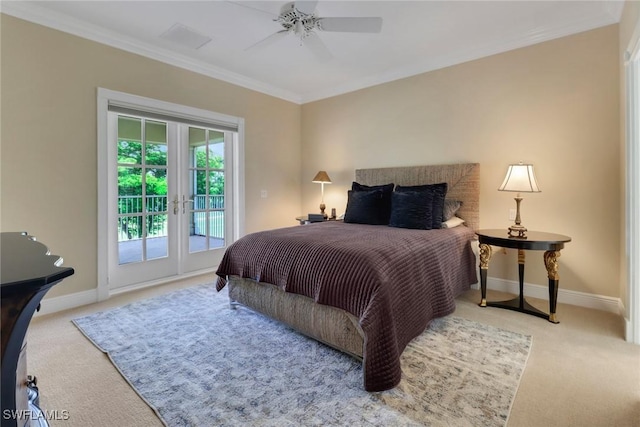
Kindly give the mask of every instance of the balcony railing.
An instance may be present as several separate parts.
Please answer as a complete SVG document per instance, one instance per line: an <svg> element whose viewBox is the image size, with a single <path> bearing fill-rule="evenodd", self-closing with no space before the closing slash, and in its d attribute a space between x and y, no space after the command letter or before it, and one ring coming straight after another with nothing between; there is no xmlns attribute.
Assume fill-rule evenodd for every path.
<svg viewBox="0 0 640 427"><path fill-rule="evenodd" d="M143 213L143 197L138 195L118 197L118 242L143 238L143 216L146 216L147 237L160 237L167 236L167 227L168 203L167 196L161 195L155 195L145 196L146 208ZM209 237L224 239L224 195L209 195L209 206L207 206L207 195L193 195L193 208L190 213L190 235L207 236L207 216L209 220Z"/></svg>

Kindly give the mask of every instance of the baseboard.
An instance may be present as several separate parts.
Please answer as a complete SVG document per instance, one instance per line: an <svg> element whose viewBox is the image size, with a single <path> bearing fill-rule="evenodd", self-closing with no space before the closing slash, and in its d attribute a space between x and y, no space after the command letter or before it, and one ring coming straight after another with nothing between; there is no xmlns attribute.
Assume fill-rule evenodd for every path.
<svg viewBox="0 0 640 427"><path fill-rule="evenodd" d="M39 316L49 314L98 302L98 294L97 289L91 289L93 290L84 291L71 294L54 297L44 298L41 302L39 311L35 313L35 316Z"/></svg>
<svg viewBox="0 0 640 427"><path fill-rule="evenodd" d="M617 298L568 290L560 288L558 292L558 302L573 305L624 315L621 300ZM41 309L35 316L44 315L93 303L99 302L97 289L93 289L62 296L46 298L41 301ZM202 270L196 272L156 281L133 285L115 290L110 292L110 295L114 295L137 290L170 282L213 272L214 270ZM487 289L505 292L514 294L518 294L519 290L518 282L499 278L487 277ZM548 287L525 282L524 289L525 296L548 301ZM626 331L632 331L631 327L627 324ZM471 286L475 289L479 289L479 284Z"/></svg>
<svg viewBox="0 0 640 427"><path fill-rule="evenodd" d="M567 304L609 312L622 315L621 308L621 300L618 298L569 290L560 288L558 291L558 303ZM516 281L503 279L492 277L487 277L487 289L505 292L513 294L519 294L519 283ZM524 293L526 297L536 298L549 301L548 287L524 282ZM472 288L479 289L479 284L475 284Z"/></svg>
<svg viewBox="0 0 640 427"><path fill-rule="evenodd" d="M45 297L41 302L40 310L36 312L35 316L45 315L94 303L101 301L99 298L98 289L94 289L56 297ZM210 268L180 275L132 285L108 291L107 298L103 298L102 300L106 299L110 296L124 293L160 285L179 280L186 279L204 274L215 273L216 268Z"/></svg>
<svg viewBox="0 0 640 427"><path fill-rule="evenodd" d="M155 286L189 278L194 277L205 274L214 274L217 268L218 267L195 271L188 273L184 273L180 275L172 276L151 281L129 285L115 289L111 290L108 295L116 295L133 291ZM214 279L212 277L212 282Z"/></svg>
<svg viewBox="0 0 640 427"><path fill-rule="evenodd" d="M625 340L631 343L640 345L640 334L636 327L635 329L630 317L627 312L625 306L621 302L620 307L620 312L623 318L624 322L624 328Z"/></svg>

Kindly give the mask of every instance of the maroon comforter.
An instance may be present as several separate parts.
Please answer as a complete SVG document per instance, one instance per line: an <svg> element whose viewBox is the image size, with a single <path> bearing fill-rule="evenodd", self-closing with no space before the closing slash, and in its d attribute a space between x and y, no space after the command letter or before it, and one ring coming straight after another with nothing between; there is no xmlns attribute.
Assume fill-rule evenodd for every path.
<svg viewBox="0 0 640 427"><path fill-rule="evenodd" d="M364 386L367 391L381 391L395 387L401 380L400 355L411 340L423 332L431 320L452 313L455 307L454 298L477 281L474 263L475 258L469 243L475 233L463 226L451 229L429 230L411 230L382 226L351 224L330 221L322 223L278 229L250 234L238 240L228 248L217 271L218 278L216 286L219 291L226 285L226 275L234 275L276 285L285 291L311 297L318 303L338 307L358 317L365 336L364 354Z"/></svg>

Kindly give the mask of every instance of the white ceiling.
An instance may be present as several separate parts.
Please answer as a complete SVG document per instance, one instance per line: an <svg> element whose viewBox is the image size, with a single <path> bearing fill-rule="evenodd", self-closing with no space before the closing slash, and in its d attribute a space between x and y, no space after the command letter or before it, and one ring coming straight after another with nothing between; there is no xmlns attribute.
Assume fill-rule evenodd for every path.
<svg viewBox="0 0 640 427"><path fill-rule="evenodd" d="M624 2L611 0L570 1L339 1L319 0L316 15L324 17L383 17L382 31L378 34L319 32L320 37L333 56L330 60L320 61L292 34L255 52L246 48L283 28L274 19L287 1L4 1L0 7L4 13L64 31L298 103L305 103L482 57L618 22ZM176 24L180 24L212 40L198 49L187 48L159 36Z"/></svg>

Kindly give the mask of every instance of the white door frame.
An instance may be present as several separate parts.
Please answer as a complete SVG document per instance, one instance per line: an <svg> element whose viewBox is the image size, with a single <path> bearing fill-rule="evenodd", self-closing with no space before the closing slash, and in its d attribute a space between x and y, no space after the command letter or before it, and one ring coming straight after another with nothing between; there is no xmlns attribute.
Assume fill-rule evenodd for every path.
<svg viewBox="0 0 640 427"><path fill-rule="evenodd" d="M171 280L175 280L195 274L186 274L139 284L114 291L110 290L108 273L109 259L108 233L109 227L108 215L109 199L109 175L108 112L109 102L115 102L120 105L158 113L192 119L198 121L207 121L215 123L224 123L237 126L237 139L234 144L233 169L234 192L233 197L233 231L228 237L228 245L244 234L244 119L196 108L129 94L102 88L97 89L97 163L98 185L97 237L98 241L97 260L98 274L97 293L98 301L108 299L110 295L126 291L159 284ZM199 274L203 271L194 273Z"/></svg>
<svg viewBox="0 0 640 427"><path fill-rule="evenodd" d="M626 112L625 121L625 156L626 162L625 225L626 236L625 249L627 260L627 297L628 307L625 314L627 318L626 329L626 340L636 344L640 344L640 23L638 23L633 34L631 41L625 53L625 108Z"/></svg>

